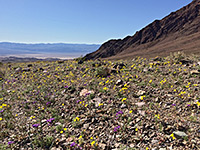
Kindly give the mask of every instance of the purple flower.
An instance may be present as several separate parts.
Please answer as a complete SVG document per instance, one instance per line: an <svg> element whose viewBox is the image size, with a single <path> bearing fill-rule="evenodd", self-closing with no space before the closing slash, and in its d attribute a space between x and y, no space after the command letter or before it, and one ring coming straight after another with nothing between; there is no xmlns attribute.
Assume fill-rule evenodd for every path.
<svg viewBox="0 0 200 150"><path fill-rule="evenodd" d="M191 106L191 104L188 104L187 107Z"/></svg>
<svg viewBox="0 0 200 150"><path fill-rule="evenodd" d="M63 87L66 88L68 88L68 86Z"/></svg>
<svg viewBox="0 0 200 150"><path fill-rule="evenodd" d="M1 110L0 113L4 111L5 110Z"/></svg>
<svg viewBox="0 0 200 150"><path fill-rule="evenodd" d="M51 123L55 118L49 118L51 119L47 119L47 122Z"/></svg>
<svg viewBox="0 0 200 150"><path fill-rule="evenodd" d="M87 84L84 84L84 86L87 86Z"/></svg>
<svg viewBox="0 0 200 150"><path fill-rule="evenodd" d="M114 128L114 132L118 132L116 131L121 127L119 126L118 126Z"/></svg>
<svg viewBox="0 0 200 150"><path fill-rule="evenodd" d="M77 100L76 102L78 103L82 101L83 100Z"/></svg>
<svg viewBox="0 0 200 150"><path fill-rule="evenodd" d="M172 104L172 106L176 106L176 104Z"/></svg>
<svg viewBox="0 0 200 150"><path fill-rule="evenodd" d="M123 114L123 112L122 111L118 111L116 114L117 118L116 116L116 119L120 118L118 116L119 114Z"/></svg>
<svg viewBox="0 0 200 150"><path fill-rule="evenodd" d="M40 124L34 124L31 126L37 128L39 125Z"/></svg>
<svg viewBox="0 0 200 150"><path fill-rule="evenodd" d="M46 105L50 104L52 102L47 102Z"/></svg>
<svg viewBox="0 0 200 150"><path fill-rule="evenodd" d="M90 95L90 93L86 93L85 96Z"/></svg>
<svg viewBox="0 0 200 150"><path fill-rule="evenodd" d="M72 147L76 145L76 143L74 141L70 146Z"/></svg>
<svg viewBox="0 0 200 150"><path fill-rule="evenodd" d="M9 145L14 143L14 141L9 141L8 144Z"/></svg>

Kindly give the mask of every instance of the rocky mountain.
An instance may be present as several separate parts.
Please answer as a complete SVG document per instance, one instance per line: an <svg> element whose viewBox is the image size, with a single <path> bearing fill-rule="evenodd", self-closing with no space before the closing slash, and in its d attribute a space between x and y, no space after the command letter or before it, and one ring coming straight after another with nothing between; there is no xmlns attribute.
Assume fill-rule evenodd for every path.
<svg viewBox="0 0 200 150"><path fill-rule="evenodd" d="M193 0L191 3L175 12L170 13L169 15L160 20L156 20L139 31L132 36L128 36L123 39L110 40L105 43L96 51L86 55L85 58L88 59L107 58L111 59L115 59L132 58L136 56L148 57L152 57L160 55L160 56L164 56L168 55L172 52L182 51L186 53L196 53L194 54L200 53L200 0Z"/></svg>

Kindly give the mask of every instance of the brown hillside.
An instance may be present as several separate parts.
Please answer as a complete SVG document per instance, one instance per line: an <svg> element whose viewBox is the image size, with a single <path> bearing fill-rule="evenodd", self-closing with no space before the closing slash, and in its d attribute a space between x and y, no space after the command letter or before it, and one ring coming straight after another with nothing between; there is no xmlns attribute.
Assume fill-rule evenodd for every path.
<svg viewBox="0 0 200 150"><path fill-rule="evenodd" d="M85 56L86 59L90 59L105 58L113 59L130 58L137 56L148 57L153 57L159 55L165 56L170 54L170 52L183 51L186 53L196 53L194 54L200 53L200 0L193 0L191 3L175 12L170 13L170 14L161 20L156 20L139 31L132 36L128 36L123 39L114 40L110 40L105 43L96 51Z"/></svg>

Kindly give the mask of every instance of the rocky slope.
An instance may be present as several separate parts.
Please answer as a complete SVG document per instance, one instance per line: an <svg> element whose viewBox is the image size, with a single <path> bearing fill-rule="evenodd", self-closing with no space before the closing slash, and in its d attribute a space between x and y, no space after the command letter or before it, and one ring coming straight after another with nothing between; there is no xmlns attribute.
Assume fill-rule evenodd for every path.
<svg viewBox="0 0 200 150"><path fill-rule="evenodd" d="M137 32L132 36L128 36L124 39L112 40L106 42L96 51L85 56L85 58L88 59L107 58L114 59L127 58L131 58L135 56L149 57L153 57L159 55L168 55L170 52L183 51L186 53L200 53L199 46L200 48L200 0L195 0L191 2L191 3L175 12L173 12L161 20L156 20L144 28Z"/></svg>

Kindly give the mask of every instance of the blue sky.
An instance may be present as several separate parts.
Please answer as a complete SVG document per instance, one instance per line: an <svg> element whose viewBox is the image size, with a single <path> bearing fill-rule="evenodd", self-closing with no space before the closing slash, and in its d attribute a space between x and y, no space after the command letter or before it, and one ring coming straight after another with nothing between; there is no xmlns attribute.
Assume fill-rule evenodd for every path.
<svg viewBox="0 0 200 150"><path fill-rule="evenodd" d="M34 43L55 43L59 42L68 43L77 43L100 44L110 39L124 38L128 35L132 35L139 30L156 19L160 19L169 14L170 12L175 11L191 2L193 0L0 0L0 42L9 41L7 42Z"/></svg>

